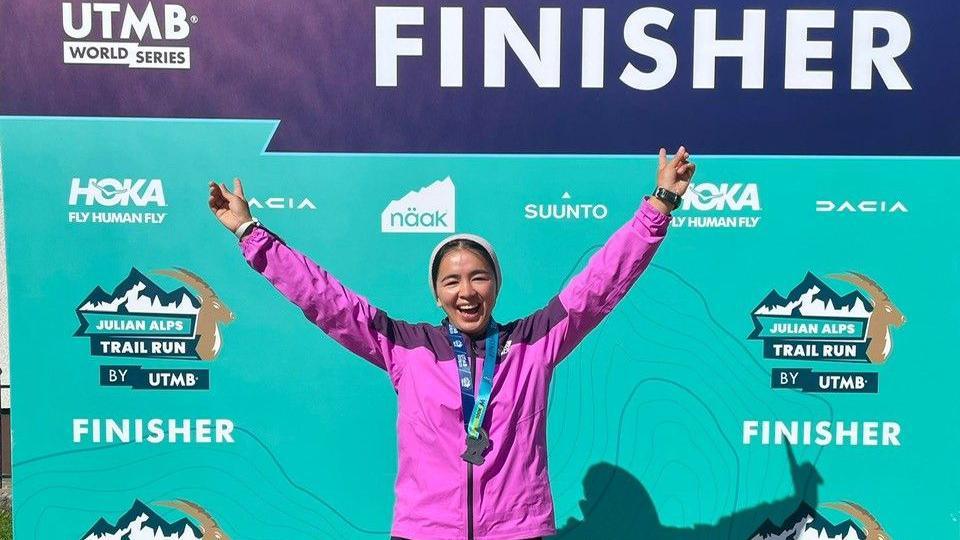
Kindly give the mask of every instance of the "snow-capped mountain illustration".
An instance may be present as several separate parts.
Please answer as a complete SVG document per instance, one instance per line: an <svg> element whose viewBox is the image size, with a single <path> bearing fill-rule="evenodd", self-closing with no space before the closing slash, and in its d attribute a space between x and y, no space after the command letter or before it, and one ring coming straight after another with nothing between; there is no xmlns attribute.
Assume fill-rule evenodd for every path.
<svg viewBox="0 0 960 540"><path fill-rule="evenodd" d="M844 296L840 296L821 280L808 271L803 281L792 290L786 298L780 295L774 290L769 293L753 311L754 315L816 316L869 318L873 308L870 302L859 290L855 290Z"/></svg>
<svg viewBox="0 0 960 540"><path fill-rule="evenodd" d="M145 504L136 499L131 508L118 519L115 526L111 524L102 516L89 531L80 540L201 540L202 536L201 530L186 518L181 519L171 524L166 521Z"/></svg>
<svg viewBox="0 0 960 540"><path fill-rule="evenodd" d="M132 313L171 313L195 315L199 311L200 301L186 288L182 286L169 293L163 290L147 277L136 269L132 268L129 275L109 294L98 285L81 304L77 311L86 312Z"/></svg>
<svg viewBox="0 0 960 540"><path fill-rule="evenodd" d="M835 525L821 515L814 509L802 502L795 512L785 519L781 525L777 526L768 519L750 536L748 540L865 540L866 536L863 530L849 519Z"/></svg>
<svg viewBox="0 0 960 540"><path fill-rule="evenodd" d="M443 179L435 181L429 185L418 190L410 191L402 197L391 201L381 213L381 232L455 232L455 186L450 176Z"/></svg>

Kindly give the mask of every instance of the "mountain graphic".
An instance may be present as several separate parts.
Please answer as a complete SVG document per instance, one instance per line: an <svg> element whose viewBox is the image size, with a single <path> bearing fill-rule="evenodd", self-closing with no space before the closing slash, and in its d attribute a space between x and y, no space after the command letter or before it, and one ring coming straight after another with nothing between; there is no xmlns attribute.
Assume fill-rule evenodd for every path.
<svg viewBox="0 0 960 540"><path fill-rule="evenodd" d="M118 519L116 525L109 524L102 516L87 533L82 536L80 540L155 540L161 538L165 540L201 540L202 536L201 530L186 518L181 519L171 524L166 521L140 500L135 500L131 508Z"/></svg>
<svg viewBox="0 0 960 540"><path fill-rule="evenodd" d="M440 232L454 232L456 220L455 195L455 186L451 178L447 175L444 179L435 181L427 186L415 191L410 191L400 198L391 201L381 213L381 231L393 233ZM429 215L436 213L443 215L443 222L435 224L418 222L412 225L404 220L408 215Z"/></svg>
<svg viewBox="0 0 960 540"><path fill-rule="evenodd" d="M186 287L180 287L168 293L155 284L152 280L133 267L128 276L109 294L98 286L83 300L77 310L84 312L134 313L167 313L196 314L199 310L201 303Z"/></svg>
<svg viewBox="0 0 960 540"><path fill-rule="evenodd" d="M865 295L856 289L842 297L816 276L808 272L802 282L792 289L785 299L773 289L754 309L752 315L808 316L845 317L868 318L873 310L873 306Z"/></svg>
<svg viewBox="0 0 960 540"><path fill-rule="evenodd" d="M768 519L750 536L748 540L865 540L866 534L853 521L848 519L836 525L819 514L816 510L805 503L801 503L795 511L778 526Z"/></svg>

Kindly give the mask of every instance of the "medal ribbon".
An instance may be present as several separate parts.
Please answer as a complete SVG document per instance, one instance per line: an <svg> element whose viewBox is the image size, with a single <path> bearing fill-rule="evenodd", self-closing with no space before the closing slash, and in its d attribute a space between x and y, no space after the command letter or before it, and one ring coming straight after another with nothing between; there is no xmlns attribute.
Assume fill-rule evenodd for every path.
<svg viewBox="0 0 960 540"><path fill-rule="evenodd" d="M483 367L483 372L478 395L474 398L474 379L470 364L468 352L466 348L466 340L459 330L451 323L447 322L448 338L455 353L455 359L457 363L459 384L461 391L465 430L468 436L475 439L479 437L479 433L490 398L495 367L498 358L499 340L499 325L491 319L487 329L485 339L485 357Z"/></svg>

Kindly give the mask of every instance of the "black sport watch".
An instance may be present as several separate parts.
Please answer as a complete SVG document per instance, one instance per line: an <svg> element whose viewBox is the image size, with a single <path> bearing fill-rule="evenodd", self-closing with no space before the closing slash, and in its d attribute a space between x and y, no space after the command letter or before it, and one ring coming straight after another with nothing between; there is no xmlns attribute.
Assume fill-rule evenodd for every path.
<svg viewBox="0 0 960 540"><path fill-rule="evenodd" d="M666 204L672 207L672 209L677 209L680 205L682 201L681 196L662 187L657 187L651 196L658 198Z"/></svg>

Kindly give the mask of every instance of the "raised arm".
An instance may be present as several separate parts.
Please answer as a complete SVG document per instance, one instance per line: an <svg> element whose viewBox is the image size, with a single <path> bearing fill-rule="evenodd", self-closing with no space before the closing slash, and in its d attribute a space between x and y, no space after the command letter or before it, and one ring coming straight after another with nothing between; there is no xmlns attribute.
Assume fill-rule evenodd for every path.
<svg viewBox="0 0 960 540"><path fill-rule="evenodd" d="M671 212L690 183L695 167L684 147L680 147L675 156L668 161L664 149L660 150L657 178L657 187L667 191L644 201L631 219L616 231L590 259L585 268L573 278L546 307L520 322L521 332L542 337L548 359L554 364L565 358L582 340L614 307L626 294L648 265L666 234Z"/></svg>
<svg viewBox="0 0 960 540"><path fill-rule="evenodd" d="M241 181L236 179L233 193L224 186L211 182L209 203L212 211L225 227L242 237L240 243L244 257L252 268L262 275L285 297L299 307L307 318L344 347L388 372L396 385L400 369L392 364L392 357L385 334L391 334L399 323L374 307L364 298L356 294L303 254L290 247L274 233L254 224L243 191Z"/></svg>

